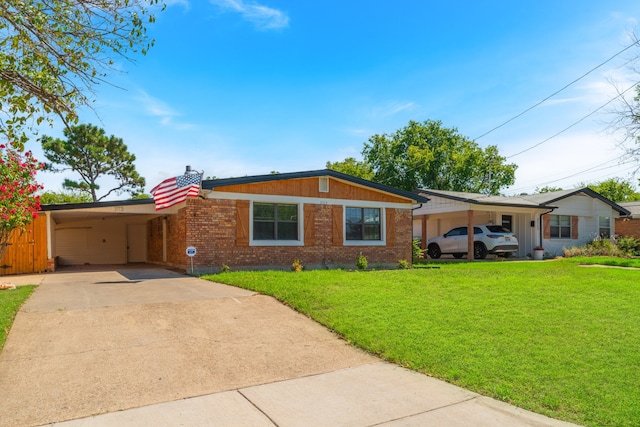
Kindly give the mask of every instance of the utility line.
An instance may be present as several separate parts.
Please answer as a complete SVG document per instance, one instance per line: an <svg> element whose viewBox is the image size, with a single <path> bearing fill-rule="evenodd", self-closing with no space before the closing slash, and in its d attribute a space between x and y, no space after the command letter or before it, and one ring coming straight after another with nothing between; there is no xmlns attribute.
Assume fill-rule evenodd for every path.
<svg viewBox="0 0 640 427"><path fill-rule="evenodd" d="M509 159L524 153L533 149L545 143L563 133L575 126L594 114L602 109L617 99L623 96L625 93L634 88L640 83L640 81L638 81L610 100L593 111L555 134L536 144L532 146L514 154L506 157L506 159Z"/></svg>
<svg viewBox="0 0 640 427"><path fill-rule="evenodd" d="M612 60L632 47L638 45L640 41L633 41L635 42L626 47L595 67L563 87L527 109L499 125L493 128L479 136L473 139L475 141L489 134L502 127L525 114L540 105L585 77L597 69L601 67Z"/></svg>

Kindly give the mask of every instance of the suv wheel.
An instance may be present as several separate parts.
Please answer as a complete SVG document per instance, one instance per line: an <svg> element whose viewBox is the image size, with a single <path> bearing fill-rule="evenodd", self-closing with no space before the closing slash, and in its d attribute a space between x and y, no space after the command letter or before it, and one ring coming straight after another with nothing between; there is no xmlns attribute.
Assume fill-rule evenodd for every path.
<svg viewBox="0 0 640 427"><path fill-rule="evenodd" d="M474 245L474 258L477 259L485 259L487 255L488 252L485 245L481 242L475 242Z"/></svg>
<svg viewBox="0 0 640 427"><path fill-rule="evenodd" d="M430 244L427 249L427 253L431 258L436 259L440 258L441 254L441 250L437 244Z"/></svg>

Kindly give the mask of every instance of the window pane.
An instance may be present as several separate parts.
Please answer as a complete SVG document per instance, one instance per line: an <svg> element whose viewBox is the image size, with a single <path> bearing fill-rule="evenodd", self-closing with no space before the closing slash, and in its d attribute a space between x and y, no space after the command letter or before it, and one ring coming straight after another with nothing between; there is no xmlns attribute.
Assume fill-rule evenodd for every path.
<svg viewBox="0 0 640 427"><path fill-rule="evenodd" d="M367 224L379 224L380 222L380 210L376 208L365 208L364 211L364 222Z"/></svg>
<svg viewBox="0 0 640 427"><path fill-rule="evenodd" d="M297 233L298 235L298 227L297 223L293 222L278 222L278 233L277 240L297 240L298 238Z"/></svg>
<svg viewBox="0 0 640 427"><path fill-rule="evenodd" d="M550 228L550 237L553 237L558 238L560 235L560 230L558 226L553 226L553 224Z"/></svg>
<svg viewBox="0 0 640 427"><path fill-rule="evenodd" d="M559 216L557 215L550 215L549 220L550 218L550 224L553 228L553 226L558 226L559 224Z"/></svg>
<svg viewBox="0 0 640 427"><path fill-rule="evenodd" d="M364 225L360 224L347 223L346 226L346 239L349 240L362 240L363 230L363 226Z"/></svg>
<svg viewBox="0 0 640 427"><path fill-rule="evenodd" d="M600 216L599 219L599 224L600 228L610 228L610 218L608 217Z"/></svg>
<svg viewBox="0 0 640 427"><path fill-rule="evenodd" d="M377 224L365 224L364 229L364 240L381 240L380 237L380 226Z"/></svg>
<svg viewBox="0 0 640 427"><path fill-rule="evenodd" d="M570 238L571 236L571 231L570 227L562 227L560 228L561 234L560 238Z"/></svg>
<svg viewBox="0 0 640 427"><path fill-rule="evenodd" d="M346 223L349 224L358 223L362 223L362 209L358 208L346 208Z"/></svg>
<svg viewBox="0 0 640 427"><path fill-rule="evenodd" d="M570 216L562 215L560 217L559 215L559 220L560 226L566 226L570 227L571 223L571 219Z"/></svg>
<svg viewBox="0 0 640 427"><path fill-rule="evenodd" d="M253 232L254 236L254 240L274 240L274 234L275 226L274 222L254 222L254 227Z"/></svg>
<svg viewBox="0 0 640 427"><path fill-rule="evenodd" d="M254 220L274 220L275 216L275 205L273 204L258 203L254 203L253 208L253 216Z"/></svg>
<svg viewBox="0 0 640 427"><path fill-rule="evenodd" d="M277 207L277 216L279 221L297 221L297 205L288 205L279 204Z"/></svg>

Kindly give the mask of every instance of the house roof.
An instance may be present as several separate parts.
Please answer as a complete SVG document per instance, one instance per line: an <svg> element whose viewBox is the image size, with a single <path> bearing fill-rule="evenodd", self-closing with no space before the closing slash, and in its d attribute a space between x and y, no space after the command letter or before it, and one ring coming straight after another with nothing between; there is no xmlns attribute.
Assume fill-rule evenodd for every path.
<svg viewBox="0 0 640 427"><path fill-rule="evenodd" d="M620 206L628 210L629 211L631 216L635 218L636 217L640 217L640 201L634 201L632 202L623 202L619 203Z"/></svg>
<svg viewBox="0 0 640 427"><path fill-rule="evenodd" d="M599 200L609 205L622 215L630 215L629 211L623 207L602 196L596 192L588 188L577 189L543 193L530 195L508 196L498 196L475 193L457 192L425 189L417 190L418 193L430 196L436 196L466 203L482 205L494 205L514 207L524 207L546 209L557 208L553 204L558 201L581 193Z"/></svg>
<svg viewBox="0 0 640 427"><path fill-rule="evenodd" d="M218 187L224 187L234 185L247 184L285 180L305 178L324 177L331 177L395 195L412 200L418 203L425 203L429 200L426 196L416 193L403 190L393 187L371 181L366 180L336 171L328 169L288 173L282 173L231 178L210 180L204 180L202 183L202 190L213 190Z"/></svg>

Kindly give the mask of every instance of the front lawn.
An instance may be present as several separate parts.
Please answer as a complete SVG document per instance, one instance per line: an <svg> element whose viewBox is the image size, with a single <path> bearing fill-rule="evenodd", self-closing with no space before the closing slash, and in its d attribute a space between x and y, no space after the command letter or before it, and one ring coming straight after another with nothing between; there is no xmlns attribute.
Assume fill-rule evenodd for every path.
<svg viewBox="0 0 640 427"><path fill-rule="evenodd" d="M4 290L0 291L0 351L4 346L5 341L17 312L22 305L36 288L33 284L28 286L21 286L14 290Z"/></svg>
<svg viewBox="0 0 640 427"><path fill-rule="evenodd" d="M608 268L584 268L572 259L551 262L443 263L436 268L418 268L411 270L355 272L342 271L274 272L236 272L207 276L211 280L235 285L274 296L340 334L351 343L399 364L472 390L548 416L585 425L637 426L640 421L640 271Z"/></svg>

